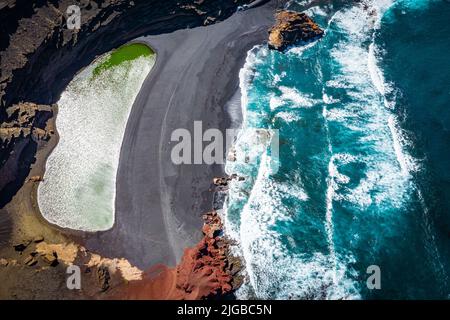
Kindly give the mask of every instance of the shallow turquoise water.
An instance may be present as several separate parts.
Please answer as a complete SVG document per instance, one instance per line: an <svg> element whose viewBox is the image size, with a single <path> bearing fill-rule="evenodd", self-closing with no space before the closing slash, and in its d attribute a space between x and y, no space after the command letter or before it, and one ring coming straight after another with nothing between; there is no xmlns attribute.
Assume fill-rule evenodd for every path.
<svg viewBox="0 0 450 320"><path fill-rule="evenodd" d="M249 281L242 291L242 297L335 299L342 298L447 298L450 292L449 271L450 258L449 227L450 190L449 112L446 108L450 93L450 70L447 53L450 49L450 3L442 1L368 1L366 5L357 4L340 8L314 8L309 11L327 32L322 40L304 47L296 47L283 54L269 50L263 46L253 48L240 75L243 100L244 128L280 129L280 170L274 174L270 169L271 162L270 149L252 143L252 135L242 134L237 143L238 153L251 153L250 161L227 162L226 171L246 176L245 182L233 182L227 204L226 231L240 243L239 251L246 263ZM381 290L369 290L366 285L367 269L371 265L378 265L381 271Z"/></svg>

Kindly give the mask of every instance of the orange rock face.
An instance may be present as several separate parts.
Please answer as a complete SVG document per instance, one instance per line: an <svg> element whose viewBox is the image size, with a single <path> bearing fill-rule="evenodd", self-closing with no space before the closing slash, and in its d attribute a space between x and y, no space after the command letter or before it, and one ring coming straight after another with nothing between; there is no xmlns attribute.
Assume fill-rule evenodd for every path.
<svg viewBox="0 0 450 320"><path fill-rule="evenodd" d="M290 46L303 42L308 42L320 38L324 32L315 22L304 13L295 12L295 11L280 10L276 14L276 24L269 31L269 48L281 51L283 51Z"/></svg>
<svg viewBox="0 0 450 320"><path fill-rule="evenodd" d="M222 230L222 224L220 218L216 212L211 212L204 215L203 238L196 246L185 250L181 262L174 268L169 268L162 265L156 266L149 270L142 281L132 281L126 286L118 290L114 298L127 299L154 299L163 300L167 299L174 300L194 300L226 295L233 291L233 278L230 264L227 257L227 242L220 238L220 234Z"/></svg>

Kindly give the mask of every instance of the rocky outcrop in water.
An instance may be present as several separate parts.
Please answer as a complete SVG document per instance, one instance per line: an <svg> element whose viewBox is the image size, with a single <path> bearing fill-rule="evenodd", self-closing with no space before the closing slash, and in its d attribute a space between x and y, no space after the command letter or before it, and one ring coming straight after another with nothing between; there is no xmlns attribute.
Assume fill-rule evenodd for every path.
<svg viewBox="0 0 450 320"><path fill-rule="evenodd" d="M305 42L313 41L321 37L324 32L315 22L304 13L295 12L295 11L280 10L276 14L276 23L269 31L269 48L280 51L284 51L290 46Z"/></svg>

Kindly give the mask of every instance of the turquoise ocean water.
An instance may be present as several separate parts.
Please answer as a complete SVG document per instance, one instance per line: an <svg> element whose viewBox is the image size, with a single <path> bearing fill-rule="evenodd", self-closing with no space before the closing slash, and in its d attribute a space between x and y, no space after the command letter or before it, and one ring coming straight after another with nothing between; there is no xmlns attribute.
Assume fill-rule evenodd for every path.
<svg viewBox="0 0 450 320"><path fill-rule="evenodd" d="M279 171L271 171L272 156L269 149L252 143L252 134L239 135L236 145L237 153L249 153L251 161L227 162L227 173L237 173L246 177L244 182L233 182L226 205L226 232L240 244L236 249L245 259L248 281L239 293L240 297L312 299L448 298L450 293L450 55L450 3L444 0L414 1L373 0L350 4L321 5L306 11L327 31L321 40L304 46L294 47L284 54L259 46L252 49L240 74L244 128L279 129ZM381 290L371 290L366 286L367 268L372 265L379 265L381 273ZM290 9L302 8L298 3L290 2Z"/></svg>

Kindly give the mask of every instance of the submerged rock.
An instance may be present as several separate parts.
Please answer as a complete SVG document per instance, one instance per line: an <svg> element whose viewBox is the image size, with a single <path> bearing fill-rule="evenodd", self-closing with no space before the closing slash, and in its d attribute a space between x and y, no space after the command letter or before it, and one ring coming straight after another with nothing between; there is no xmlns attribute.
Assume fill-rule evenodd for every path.
<svg viewBox="0 0 450 320"><path fill-rule="evenodd" d="M280 51L284 51L290 46L303 42L307 42L315 40L321 37L324 32L313 20L304 13L295 12L295 11L280 10L276 14L276 23L269 31L269 48Z"/></svg>
<svg viewBox="0 0 450 320"><path fill-rule="evenodd" d="M213 179L213 184L217 186L227 186L229 179L226 177L217 177Z"/></svg>

